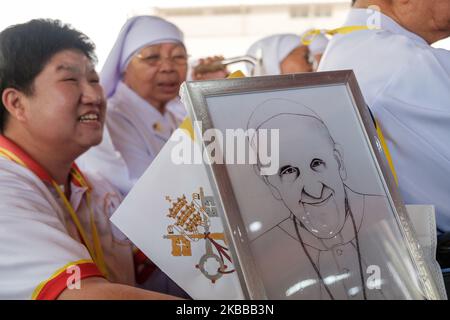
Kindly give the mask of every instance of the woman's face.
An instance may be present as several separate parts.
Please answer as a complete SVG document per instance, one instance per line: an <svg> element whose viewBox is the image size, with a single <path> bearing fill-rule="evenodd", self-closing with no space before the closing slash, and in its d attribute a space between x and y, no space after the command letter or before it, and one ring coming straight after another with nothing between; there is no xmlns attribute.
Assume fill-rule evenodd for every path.
<svg viewBox="0 0 450 320"><path fill-rule="evenodd" d="M312 66L309 60L309 47L302 45L293 50L280 64L281 74L299 73L304 72L312 72Z"/></svg>
<svg viewBox="0 0 450 320"><path fill-rule="evenodd" d="M188 57L184 45L177 43L163 43L160 44L148 46L140 50L130 61L124 73L123 78L124 83L141 97L148 102L161 111L163 111L166 103L174 98L178 95L181 83L185 81L187 70L187 61Z"/></svg>

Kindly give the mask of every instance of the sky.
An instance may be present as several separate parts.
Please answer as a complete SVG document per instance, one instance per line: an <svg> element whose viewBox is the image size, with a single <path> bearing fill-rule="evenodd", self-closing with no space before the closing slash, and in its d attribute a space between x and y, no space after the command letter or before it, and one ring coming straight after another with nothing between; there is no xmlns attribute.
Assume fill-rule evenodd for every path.
<svg viewBox="0 0 450 320"><path fill-rule="evenodd" d="M0 29L2 30L9 25L26 22L34 18L48 18L59 19L64 22L69 24L88 35L97 45L97 54L102 62L112 46L121 27L128 17L131 16L141 10L149 7L153 1L145 0L131 0L121 1L113 0L109 1L105 0L79 0L75 1L59 0L15 0L2 3L2 9L0 13Z"/></svg>
<svg viewBox="0 0 450 320"><path fill-rule="evenodd" d="M128 17L144 12L148 12L153 7L178 7L207 6L239 4L269 4L278 3L278 1L270 0L160 0L79 0L74 1L62 0L14 0L2 3L2 9L0 12L0 31L11 25L28 21L34 18L48 18L59 19L66 23L70 23L74 27L88 35L97 45L97 53L99 60L100 68L113 44L121 27ZM310 3L312 0L282 0L283 3ZM449 49L450 49L450 38L437 45ZM329 2L329 0L313 0L317 3L324 2ZM332 0L347 3L350 0Z"/></svg>

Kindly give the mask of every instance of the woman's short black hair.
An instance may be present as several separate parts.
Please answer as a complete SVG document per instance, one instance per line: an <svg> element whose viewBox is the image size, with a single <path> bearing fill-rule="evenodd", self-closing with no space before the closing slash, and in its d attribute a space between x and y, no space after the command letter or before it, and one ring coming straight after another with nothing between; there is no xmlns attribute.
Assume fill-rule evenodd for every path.
<svg viewBox="0 0 450 320"><path fill-rule="evenodd" d="M53 56L61 51L69 49L75 49L80 51L86 55L91 61L95 63L97 59L94 52L95 46L91 40L84 34L63 23L59 20L39 19L35 19L23 24L12 25L0 33L0 133L2 133L7 119L7 111L2 101L1 96L6 88L14 88L28 94L32 94L34 80Z"/></svg>

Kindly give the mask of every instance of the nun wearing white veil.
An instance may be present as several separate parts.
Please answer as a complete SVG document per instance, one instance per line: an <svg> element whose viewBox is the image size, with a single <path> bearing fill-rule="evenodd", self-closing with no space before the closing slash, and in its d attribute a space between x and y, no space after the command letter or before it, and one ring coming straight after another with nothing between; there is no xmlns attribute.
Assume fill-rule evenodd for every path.
<svg viewBox="0 0 450 320"><path fill-rule="evenodd" d="M177 26L161 18L153 16L136 16L128 20L123 27L100 73L100 80L108 101L106 122L103 141L100 145L91 149L76 162L85 170L96 172L107 177L123 194L127 194L135 183L151 163L165 143L184 118L184 107L179 100L178 94L180 85L186 79L187 67L187 55L183 40L183 34Z"/></svg>
<svg viewBox="0 0 450 320"><path fill-rule="evenodd" d="M312 66L309 60L309 47L302 45L300 36L293 34L276 34L261 39L255 42L247 51L247 55L262 59L261 69L258 71L259 75L276 75L292 73L308 72L312 72Z"/></svg>
<svg viewBox="0 0 450 320"><path fill-rule="evenodd" d="M328 40L325 36L321 35L316 36L311 44L307 46L302 44L302 36L294 34L276 34L261 39L255 42L247 51L247 55L262 59L262 64L256 75L275 75L316 71L319 62L316 59L321 57L327 45Z"/></svg>
<svg viewBox="0 0 450 320"><path fill-rule="evenodd" d="M108 100L106 122L103 140L100 145L91 149L77 161L84 170L97 173L109 179L125 195L149 165L184 117L178 96L179 88L186 77L187 67L187 56L182 33L175 25L158 17L150 16L137 16L128 20L123 27L100 73L100 81ZM187 294L159 269L149 272L155 268L149 260L137 264L136 281L142 288L187 298Z"/></svg>

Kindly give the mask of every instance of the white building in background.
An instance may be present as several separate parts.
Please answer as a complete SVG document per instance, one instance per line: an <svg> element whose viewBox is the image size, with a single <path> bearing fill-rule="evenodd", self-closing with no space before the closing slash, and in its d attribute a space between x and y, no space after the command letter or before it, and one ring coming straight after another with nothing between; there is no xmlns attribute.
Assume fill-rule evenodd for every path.
<svg viewBox="0 0 450 320"><path fill-rule="evenodd" d="M343 22L350 7L350 0L307 0L287 1L248 1L241 5L235 1L194 1L195 5L184 2L168 2L168 5L161 5L151 8L146 12L141 12L160 16L174 23L182 29L185 34L188 50L192 57L201 57L215 55L222 55L228 58L245 54L249 46L255 41L265 36L278 33L293 33L300 34L310 28L317 28L326 29L339 27Z"/></svg>

